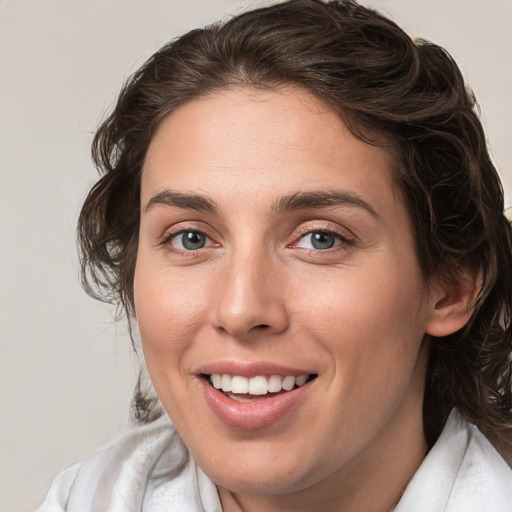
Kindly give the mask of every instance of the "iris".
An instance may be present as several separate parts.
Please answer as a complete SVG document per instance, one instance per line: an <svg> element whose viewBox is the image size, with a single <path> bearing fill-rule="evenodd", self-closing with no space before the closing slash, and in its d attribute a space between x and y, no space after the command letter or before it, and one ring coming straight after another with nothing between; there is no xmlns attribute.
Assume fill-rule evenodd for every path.
<svg viewBox="0 0 512 512"><path fill-rule="evenodd" d="M181 242L184 248L188 250L195 250L200 249L204 247L206 243L206 236L202 233L190 231L185 232L181 233Z"/></svg>

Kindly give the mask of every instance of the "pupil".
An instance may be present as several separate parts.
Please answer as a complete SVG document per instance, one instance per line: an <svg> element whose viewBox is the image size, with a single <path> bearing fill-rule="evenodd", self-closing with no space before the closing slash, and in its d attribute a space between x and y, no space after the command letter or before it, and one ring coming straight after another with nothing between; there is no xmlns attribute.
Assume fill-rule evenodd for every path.
<svg viewBox="0 0 512 512"><path fill-rule="evenodd" d="M335 242L334 237L328 234L319 232L312 234L312 244L315 249L328 249L333 247Z"/></svg>
<svg viewBox="0 0 512 512"><path fill-rule="evenodd" d="M196 232L185 232L182 236L183 247L190 250L194 250L203 248L205 244L205 236L200 233Z"/></svg>

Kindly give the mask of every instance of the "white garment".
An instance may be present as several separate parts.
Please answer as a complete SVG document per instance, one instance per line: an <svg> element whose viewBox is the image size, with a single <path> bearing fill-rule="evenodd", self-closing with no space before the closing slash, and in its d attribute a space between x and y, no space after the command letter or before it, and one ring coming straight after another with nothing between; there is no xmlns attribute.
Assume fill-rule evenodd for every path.
<svg viewBox="0 0 512 512"><path fill-rule="evenodd" d="M476 427L462 420L453 410L440 436L409 483L394 512L512 512L512 470L501 457L490 443Z"/></svg>
<svg viewBox="0 0 512 512"><path fill-rule="evenodd" d="M44 502L35 512L222 512L221 506L215 486L196 465L167 417L150 425L135 429L83 462L72 467L57 476ZM512 471L477 428L465 422L453 411L440 437L410 482L394 512L512 512Z"/></svg>
<svg viewBox="0 0 512 512"><path fill-rule="evenodd" d="M81 463L75 465L57 476L50 489L45 501L35 512L223 512L215 486L196 465L167 416L165 416L149 425L134 429Z"/></svg>

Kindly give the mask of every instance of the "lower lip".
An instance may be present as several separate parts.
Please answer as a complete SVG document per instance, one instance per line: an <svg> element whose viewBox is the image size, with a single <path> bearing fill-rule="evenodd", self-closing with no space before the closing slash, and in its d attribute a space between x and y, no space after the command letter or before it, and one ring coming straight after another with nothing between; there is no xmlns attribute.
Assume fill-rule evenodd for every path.
<svg viewBox="0 0 512 512"><path fill-rule="evenodd" d="M267 398L258 400L253 402L239 402L229 398L209 384L204 378L199 379L203 390L204 395L210 407L219 419L227 425L233 428L247 430L256 430L271 426L291 414L294 409L302 403L310 389L315 379L294 390Z"/></svg>

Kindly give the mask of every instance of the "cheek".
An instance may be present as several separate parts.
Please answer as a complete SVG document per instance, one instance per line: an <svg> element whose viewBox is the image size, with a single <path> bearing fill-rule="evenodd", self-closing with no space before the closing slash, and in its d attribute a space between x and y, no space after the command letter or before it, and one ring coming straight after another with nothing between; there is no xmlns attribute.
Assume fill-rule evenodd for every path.
<svg viewBox="0 0 512 512"><path fill-rule="evenodd" d="M302 313L324 331L358 332L377 337L389 330L403 331L408 328L421 327L422 297L424 293L419 276L414 272L406 272L408 277L400 278L401 269L380 273L378 268L363 268L355 270L341 269L334 278L322 281L316 280L310 284L315 293L307 293L308 284L302 278L302 285L295 295L300 298L298 304Z"/></svg>
<svg viewBox="0 0 512 512"><path fill-rule="evenodd" d="M152 358L164 358L162 362L170 358L174 361L179 360L179 356L188 348L193 334L199 327L204 317L204 303L203 290L197 285L193 279L179 279L172 275L164 268L160 268L156 265L145 265L143 258L137 265L135 273L134 286L135 310L143 347L148 367L152 365Z"/></svg>
<svg viewBox="0 0 512 512"><path fill-rule="evenodd" d="M341 269L336 279L325 281L315 294L302 293L300 305L304 327L317 339L341 372L337 372L347 385L351 382L355 387L367 384L405 378L413 371L425 330L425 312L421 277L414 266L409 269L397 263L391 272L388 265L380 268L376 266L349 271Z"/></svg>

